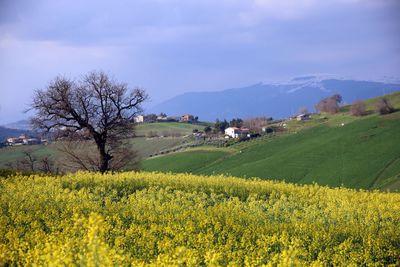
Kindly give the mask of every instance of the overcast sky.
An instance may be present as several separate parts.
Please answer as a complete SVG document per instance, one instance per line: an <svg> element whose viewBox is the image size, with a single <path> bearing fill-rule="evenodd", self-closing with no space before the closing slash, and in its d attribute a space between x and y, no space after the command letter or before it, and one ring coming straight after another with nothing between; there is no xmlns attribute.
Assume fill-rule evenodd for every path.
<svg viewBox="0 0 400 267"><path fill-rule="evenodd" d="M45 87L48 82L59 74L75 77L93 70L103 70L113 75L117 80L126 82L131 86L140 86L148 91L152 99L150 106L186 91L206 91L245 86L262 81L281 80L300 75L319 73L326 73L370 79L385 76L400 76L400 1L395 0L193 0L120 0L110 1L90 0L86 1L60 0L0 0L0 124L14 121L27 117L22 112L30 102L33 90Z"/></svg>

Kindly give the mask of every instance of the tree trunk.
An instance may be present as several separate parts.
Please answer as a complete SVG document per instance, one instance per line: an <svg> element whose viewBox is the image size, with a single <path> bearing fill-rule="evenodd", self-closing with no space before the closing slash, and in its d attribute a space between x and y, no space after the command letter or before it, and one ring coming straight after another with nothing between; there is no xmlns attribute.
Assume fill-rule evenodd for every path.
<svg viewBox="0 0 400 267"><path fill-rule="evenodd" d="M99 152L100 159L100 163L99 170L101 173L105 173L105 172L109 171L109 162L111 159L112 158L106 151L105 143L99 143L101 144L97 144Z"/></svg>

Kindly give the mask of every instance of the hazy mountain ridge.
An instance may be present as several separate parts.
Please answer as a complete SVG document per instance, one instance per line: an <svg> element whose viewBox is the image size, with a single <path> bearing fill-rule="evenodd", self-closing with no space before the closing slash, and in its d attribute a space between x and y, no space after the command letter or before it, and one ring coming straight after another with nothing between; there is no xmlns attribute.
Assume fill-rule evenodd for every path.
<svg viewBox="0 0 400 267"><path fill-rule="evenodd" d="M200 120L214 121L216 118L225 119L230 119L236 117L244 118L258 116L271 116L275 118L284 118L296 113L300 107L307 107L310 111L314 111L315 104L321 99L333 94L338 94L342 95L344 103L350 103L356 100L370 98L400 90L400 83L389 83L369 81L351 80L347 80L343 78L330 78L315 76L307 76L303 77L297 77L287 82L279 83L259 83L247 87L230 89L214 92L195 92L185 93L174 97L149 109L147 113L157 113L164 112L170 115L177 115L186 113L190 113L199 116Z"/></svg>
<svg viewBox="0 0 400 267"><path fill-rule="evenodd" d="M8 137L16 137L22 134L32 134L32 132L26 130L16 129L12 129L1 126L0 127L0 142L4 142Z"/></svg>
<svg viewBox="0 0 400 267"><path fill-rule="evenodd" d="M16 129L20 130L31 131L32 129L31 125L29 121L30 120L20 120L18 121L1 125L2 126L9 129Z"/></svg>

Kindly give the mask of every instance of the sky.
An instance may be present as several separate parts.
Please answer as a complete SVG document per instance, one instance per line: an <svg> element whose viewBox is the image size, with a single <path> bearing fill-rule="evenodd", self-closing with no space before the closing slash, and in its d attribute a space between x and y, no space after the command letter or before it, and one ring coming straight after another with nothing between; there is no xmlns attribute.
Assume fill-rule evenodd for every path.
<svg viewBox="0 0 400 267"><path fill-rule="evenodd" d="M183 0L117 0L113 1L89 0L0 0L0 125L26 118L24 111L28 107L35 89L45 88L58 74L77 79L82 75L94 70L103 70L119 81L128 83L130 87L142 87L149 93L151 101L145 105L149 107L182 93L192 91L213 91L246 86L260 82L282 80L301 75L325 73L365 79L378 79L384 76L400 77L400 1L396 0Z"/></svg>

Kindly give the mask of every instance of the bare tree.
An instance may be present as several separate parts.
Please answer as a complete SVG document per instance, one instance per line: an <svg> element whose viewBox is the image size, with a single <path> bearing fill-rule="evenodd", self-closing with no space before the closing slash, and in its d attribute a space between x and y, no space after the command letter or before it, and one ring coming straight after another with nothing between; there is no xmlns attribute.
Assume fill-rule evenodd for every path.
<svg viewBox="0 0 400 267"><path fill-rule="evenodd" d="M82 141L92 141L96 149L96 159L92 157L79 159L86 162L85 168L102 172L113 170L111 162L115 159L115 155L121 151L123 140L133 135L133 120L136 115L142 112L141 104L149 98L144 89L136 88L130 91L126 84L116 82L103 72L91 72L77 81L62 77L57 77L44 89L36 91L31 106L37 112L30 122L37 129L55 133L65 140ZM79 154L69 153L70 157L79 157Z"/></svg>
<svg viewBox="0 0 400 267"><path fill-rule="evenodd" d="M336 94L334 95L323 99L315 105L316 109L316 110L320 112L325 112L333 114L338 113L340 110L339 104L342 102L342 98L340 95Z"/></svg>
<svg viewBox="0 0 400 267"><path fill-rule="evenodd" d="M381 97L376 103L376 111L380 114L382 115L391 113L395 111L395 110L388 99L384 97Z"/></svg>
<svg viewBox="0 0 400 267"><path fill-rule="evenodd" d="M249 129L251 133L256 133L260 134L262 132L262 128L268 125L268 118L264 117L256 117L252 118L249 118L244 120L243 122L243 126Z"/></svg>
<svg viewBox="0 0 400 267"><path fill-rule="evenodd" d="M38 168L39 171L45 173L59 174L60 171L59 170L56 166L56 165L53 159L49 156L45 156L41 158L40 157L39 164L40 164Z"/></svg>
<svg viewBox="0 0 400 267"><path fill-rule="evenodd" d="M55 161L48 155L43 156L39 157L34 154L38 150L26 149L22 151L22 156L17 158L12 162L6 163L6 166L10 169L26 172L42 172L47 173L58 174L59 170L55 163Z"/></svg>
<svg viewBox="0 0 400 267"><path fill-rule="evenodd" d="M354 116L362 116L366 114L366 109L364 101L359 100L355 100L357 101L354 101L352 105L351 104L350 113Z"/></svg>
<svg viewBox="0 0 400 267"><path fill-rule="evenodd" d="M36 164L38 160L36 156L33 155L33 151L31 150L25 150L22 152L24 156L16 161L16 168L19 170L34 172L35 170Z"/></svg>
<svg viewBox="0 0 400 267"><path fill-rule="evenodd" d="M101 162L96 144L93 140L71 139L63 139L57 142L56 146L59 151L63 152L65 160L62 163L65 171L75 171L81 169L90 171L97 170L97 166L100 166ZM125 167L129 166L130 169L138 169L138 163L140 158L136 151L132 150L132 145L129 141L129 139L123 139L116 148L114 144L113 157L109 164L109 170L119 170Z"/></svg>

